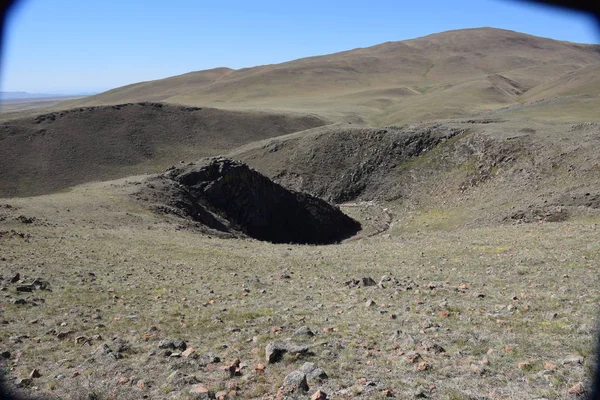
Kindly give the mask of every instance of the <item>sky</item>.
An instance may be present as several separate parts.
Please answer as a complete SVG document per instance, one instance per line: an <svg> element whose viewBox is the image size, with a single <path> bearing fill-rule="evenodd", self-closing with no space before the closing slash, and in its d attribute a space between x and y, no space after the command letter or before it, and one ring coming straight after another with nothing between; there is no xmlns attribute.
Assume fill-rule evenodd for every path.
<svg viewBox="0 0 600 400"><path fill-rule="evenodd" d="M38 93L73 94L102 91L132 83L163 78L188 72L224 66L235 69L282 62L304 57L331 53L393 41L409 39L443 31L484 26L507 29L550 38L582 43L599 43L600 31L592 18L583 14L515 0L360 0L289 0L220 0L214 1L192 0L22 0L9 16L4 36L0 76L0 90Z"/></svg>

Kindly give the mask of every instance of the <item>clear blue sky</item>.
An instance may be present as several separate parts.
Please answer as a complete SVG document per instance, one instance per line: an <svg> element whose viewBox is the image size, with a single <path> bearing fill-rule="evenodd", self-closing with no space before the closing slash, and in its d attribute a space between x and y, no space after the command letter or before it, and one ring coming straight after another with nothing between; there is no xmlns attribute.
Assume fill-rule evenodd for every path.
<svg viewBox="0 0 600 400"><path fill-rule="evenodd" d="M411 0L360 0L317 0L288 1L284 0L176 0L164 1L142 0L23 0L11 15L7 28L2 59L1 90L52 93L72 93L104 90L140 81L162 78L191 71L223 66L238 68L286 61L302 57L329 53L373 45L384 42L408 39L447 30L487 26L508 29L551 38L586 43L598 43L599 35L598 28L589 16L511 0Z"/></svg>

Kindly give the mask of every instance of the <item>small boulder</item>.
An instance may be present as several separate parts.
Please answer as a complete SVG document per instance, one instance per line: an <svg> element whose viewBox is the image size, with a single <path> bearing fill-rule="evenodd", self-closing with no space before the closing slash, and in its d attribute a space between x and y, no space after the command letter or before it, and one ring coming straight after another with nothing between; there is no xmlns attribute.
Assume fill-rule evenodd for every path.
<svg viewBox="0 0 600 400"><path fill-rule="evenodd" d="M123 356L119 353L114 351L105 343L96 348L96 349L94 353L96 355L104 356L115 359L116 360L123 358Z"/></svg>
<svg viewBox="0 0 600 400"><path fill-rule="evenodd" d="M227 392L225 391L220 391L216 392L215 396L217 400L225 400L229 397Z"/></svg>
<svg viewBox="0 0 600 400"><path fill-rule="evenodd" d="M208 390L204 385L200 384L196 384L191 387L189 393L192 397L192 398L200 400L207 400L214 399L215 397L214 393Z"/></svg>
<svg viewBox="0 0 600 400"><path fill-rule="evenodd" d="M303 326L299 328L292 334L295 336L314 336L314 334L308 326Z"/></svg>
<svg viewBox="0 0 600 400"><path fill-rule="evenodd" d="M25 378L21 379L17 379L15 382L15 386L18 388L22 388L31 386L32 382L32 379L30 378Z"/></svg>
<svg viewBox="0 0 600 400"><path fill-rule="evenodd" d="M29 377L31 379L33 379L41 377L41 375L38 369L34 369L30 372Z"/></svg>
<svg viewBox="0 0 600 400"><path fill-rule="evenodd" d="M129 343L125 340L117 337L113 340L113 344L115 348L115 351L120 352L126 352L132 349Z"/></svg>
<svg viewBox="0 0 600 400"><path fill-rule="evenodd" d="M179 339L165 339L158 342L158 348L163 349L185 351L187 347L186 343L183 340Z"/></svg>
<svg viewBox="0 0 600 400"><path fill-rule="evenodd" d="M579 382L574 385L569 388L568 388L567 392L570 394L577 396L582 396L586 394L586 389L582 382Z"/></svg>
<svg viewBox="0 0 600 400"><path fill-rule="evenodd" d="M324 392L320 390L316 391L311 397L311 400L327 400L327 394Z"/></svg>
<svg viewBox="0 0 600 400"><path fill-rule="evenodd" d="M196 349L192 347L190 347L181 353L182 358L183 357L188 358L197 358L198 356L196 352Z"/></svg>
<svg viewBox="0 0 600 400"><path fill-rule="evenodd" d="M265 357L268 363L274 363L280 360L287 351L287 349L285 345L281 343L275 342L271 342L266 345L265 351Z"/></svg>
<svg viewBox="0 0 600 400"><path fill-rule="evenodd" d="M575 366L582 365L584 360L584 358L580 356L576 356L572 355L574 356L570 356L562 360L562 364L564 365L571 366Z"/></svg>
<svg viewBox="0 0 600 400"><path fill-rule="evenodd" d="M310 362L306 362L298 369L306 375L308 381L319 380L323 380L328 379L327 373L322 369L314 364Z"/></svg>
<svg viewBox="0 0 600 400"><path fill-rule="evenodd" d="M32 291L36 288L32 285L20 285L16 287L17 292L34 292Z"/></svg>
<svg viewBox="0 0 600 400"><path fill-rule="evenodd" d="M285 344L278 342L271 342L266 345L265 351L265 357L268 363L273 363L278 361L282 358L285 353L295 354L299 354L308 353L309 347L307 346L291 344Z"/></svg>
<svg viewBox="0 0 600 400"><path fill-rule="evenodd" d="M299 370L295 370L288 374L284 379L283 384L280 390L284 395L287 394L302 392L307 392L309 389L305 374Z"/></svg>
<svg viewBox="0 0 600 400"><path fill-rule="evenodd" d="M421 359L421 355L418 353L413 351L406 354L406 359L407 363L411 364L415 363Z"/></svg>
<svg viewBox="0 0 600 400"><path fill-rule="evenodd" d="M31 285L41 290L46 290L51 291L49 282L41 279L40 278L36 278L32 283Z"/></svg>
<svg viewBox="0 0 600 400"><path fill-rule="evenodd" d="M361 280L361 286L366 287L372 286L376 286L378 284L370 277L363 277Z"/></svg>
<svg viewBox="0 0 600 400"><path fill-rule="evenodd" d="M291 354L304 354L308 352L309 348L308 346L304 345L287 344L286 347L287 352Z"/></svg>

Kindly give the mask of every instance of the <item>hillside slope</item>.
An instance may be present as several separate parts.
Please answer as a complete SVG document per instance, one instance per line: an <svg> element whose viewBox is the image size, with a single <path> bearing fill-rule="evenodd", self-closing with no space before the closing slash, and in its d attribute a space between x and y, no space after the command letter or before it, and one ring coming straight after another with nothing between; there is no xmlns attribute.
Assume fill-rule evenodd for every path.
<svg viewBox="0 0 600 400"><path fill-rule="evenodd" d="M581 69L600 65L600 47L553 40L500 29L480 28L444 32L416 39L382 44L328 55L306 58L279 64L234 70L224 68L191 73L155 81L138 83L72 102L65 103L64 107L108 104L139 101L160 101L190 105L210 105L222 108L252 108L319 112L328 117L340 120L361 121L379 125L426 119L455 117L518 102L528 91Z"/></svg>
<svg viewBox="0 0 600 400"><path fill-rule="evenodd" d="M291 115L255 112L226 111L208 108L184 107L152 103L143 103L98 107L86 107L3 122L0 126L0 197L36 195L67 188L83 182L111 179L143 173L156 172L182 160L196 160L207 155L216 155L249 142L315 127L326 123L321 119L313 116Z"/></svg>
<svg viewBox="0 0 600 400"><path fill-rule="evenodd" d="M262 142L260 146L247 146L240 151L235 151L229 156L243 161L287 188L307 192L333 202L364 201L385 201L402 214L403 229L427 228L414 223L419 220L428 225L451 228L463 225L482 226L508 222L563 219L582 212L600 213L600 156L597 150L600 143L600 123L565 124L559 123L529 123L489 119L433 122L412 125L378 128L337 125L315 129L306 135L293 134ZM416 211L421 216L413 220L406 217Z"/></svg>

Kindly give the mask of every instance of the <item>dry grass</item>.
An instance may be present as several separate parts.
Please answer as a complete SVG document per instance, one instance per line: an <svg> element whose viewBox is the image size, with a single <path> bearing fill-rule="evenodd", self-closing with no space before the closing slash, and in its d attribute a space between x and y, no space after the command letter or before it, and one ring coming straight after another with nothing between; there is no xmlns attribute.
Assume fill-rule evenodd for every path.
<svg viewBox="0 0 600 400"><path fill-rule="evenodd" d="M24 377L35 367L43 376L34 380L35 393L61 398L139 398L143 393L153 398L185 398L190 386L172 373L193 376L212 390L235 387L241 398L274 396L285 375L306 361L314 362L330 375L322 384L311 383L311 391L321 388L335 398L373 397L388 388L400 399L422 392L433 398L452 399L480 397L517 399L536 398L567 398L567 388L579 381L588 382L593 361L593 337L598 300L597 283L600 219L468 229L438 230L436 226L413 233L391 229L388 233L332 246L273 245L252 240L225 240L199 235L160 219L122 195L132 188L93 184L66 193L29 199L2 201L15 207L1 210L5 218L0 227L32 235L29 239L3 234L0 266L3 278L18 270L23 276L47 278L54 291L19 295L12 284L4 283L2 346L13 354L4 364L11 377ZM311 339L292 338L313 345L312 354L299 358L286 356L281 363L267 365L264 375L252 370L263 360L265 343L291 337L294 330L305 324L318 334ZM200 354L216 354L223 362L200 367L186 359L164 358L160 353L149 355L162 338L182 338ZM369 275L378 281L383 274L414 281L413 290L403 290L403 286L349 288L343 283ZM103 342L114 348L113 337L123 338L132 346L118 362L91 354ZM238 357L246 365L240 377L228 378L220 368ZM404 353L417 350L431 369L421 372L408 362ZM45 302L37 306L11 304L12 298L44 297ZM418 348L420 343L429 341L441 345L447 352L438 354ZM562 365L561 361L572 354L585 357L583 366ZM90 345L74 343L75 336L102 335ZM58 340L49 330L75 332L66 340ZM39 219L27 225L13 219L20 214ZM29 335L16 345L8 339L16 335ZM373 299L378 306L366 310L365 300ZM555 370L546 371L545 361L557 365ZM377 386L367 386L358 379L373 381ZM121 377L130 379L127 384L116 384ZM143 389L136 387L139 380L147 382ZM520 362L530 362L523 368L516 367Z"/></svg>

